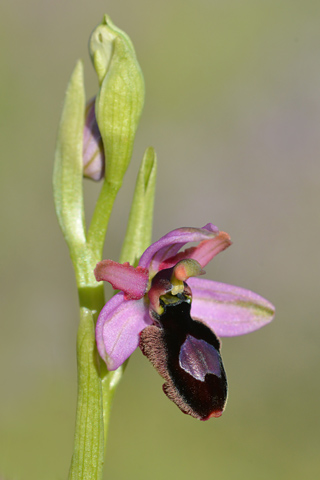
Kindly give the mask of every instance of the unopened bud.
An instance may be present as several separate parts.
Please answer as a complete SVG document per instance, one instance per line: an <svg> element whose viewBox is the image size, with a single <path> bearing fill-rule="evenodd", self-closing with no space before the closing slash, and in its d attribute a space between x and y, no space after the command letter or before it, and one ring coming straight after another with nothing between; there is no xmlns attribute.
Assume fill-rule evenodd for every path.
<svg viewBox="0 0 320 480"><path fill-rule="evenodd" d="M92 61L98 77L100 88L96 96L95 109L96 116L103 143L105 154L107 160L105 176L108 182L115 189L119 189L131 158L135 135L144 101L144 80L131 40L126 34L114 25L106 14L101 24L96 27L91 36L89 43L89 48Z"/></svg>
<svg viewBox="0 0 320 480"><path fill-rule="evenodd" d="M104 176L105 164L105 158L103 144L101 136L96 119L95 112L95 97L88 102L86 109L83 136L83 173L84 177L97 181L101 180Z"/></svg>

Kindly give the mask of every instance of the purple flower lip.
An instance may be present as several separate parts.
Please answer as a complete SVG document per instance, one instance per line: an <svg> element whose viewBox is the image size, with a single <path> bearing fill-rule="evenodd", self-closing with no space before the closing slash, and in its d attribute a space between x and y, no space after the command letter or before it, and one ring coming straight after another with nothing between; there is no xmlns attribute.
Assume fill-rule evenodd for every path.
<svg viewBox="0 0 320 480"><path fill-rule="evenodd" d="M138 267L134 268L127 263L122 265L111 260L105 260L97 264L95 271L97 281L108 281L113 287L122 291L108 301L100 313L96 328L96 338L98 350L109 370L116 370L133 352L139 345L141 332L145 330L151 333L150 327L156 327L152 331L162 349L166 349L159 335L159 321L170 306L171 313L179 310L174 306L182 302L191 305L191 316L189 321L204 325L213 335L226 336L236 336L252 332L271 322L274 316L274 307L269 301L251 291L238 287L195 277L204 273L203 268L219 253L231 245L231 240L227 233L219 231L217 227L209 223L202 228L180 228L170 232L146 249L141 257ZM218 356L220 347L213 339L210 345L216 345L203 350L209 360L201 366L203 373L198 374L194 373L201 363L187 366L182 370L195 378L201 383L201 374L205 379L207 373L218 378L210 366L214 360L214 347ZM174 386L167 385L164 392L178 405L181 410L194 416L194 408L190 410L183 400L175 398ZM197 418L204 419L221 415L223 410L223 402L218 401L206 414L197 414ZM187 343L180 346L184 358L196 357L196 351ZM156 368L165 379L172 379L155 360ZM189 242L197 243L197 246L180 251Z"/></svg>

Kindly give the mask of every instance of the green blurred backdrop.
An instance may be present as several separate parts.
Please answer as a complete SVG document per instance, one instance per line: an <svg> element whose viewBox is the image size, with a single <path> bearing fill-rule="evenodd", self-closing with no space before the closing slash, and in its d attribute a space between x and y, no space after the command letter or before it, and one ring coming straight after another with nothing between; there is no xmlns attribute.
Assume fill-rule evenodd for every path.
<svg viewBox="0 0 320 480"><path fill-rule="evenodd" d="M210 221L229 233L235 244L207 267L207 277L252 289L271 300L278 308L275 323L251 335L223 340L223 356L230 386L228 406L223 417L203 423L183 415L161 392L162 380L138 351L134 354L117 393L113 409L107 459L108 478L113 480L212 479L229 480L314 479L319 472L319 326L320 82L320 4L318 0L160 0L57 0L3 1L0 8L1 68L1 230L2 262L0 358L0 476L7 480L52 480L66 478L72 450L76 395L75 339L78 319L77 294L67 249L60 233L53 208L51 181L54 146L65 88L77 58L84 58L88 99L95 94L97 85L87 52L87 37L105 12L132 37L146 80L147 98L131 164L112 219L106 245L107 257L117 259L125 227L137 169L145 147L152 144L158 152L159 170L153 240L178 226L201 226ZM99 187L86 182L87 210L89 215Z"/></svg>

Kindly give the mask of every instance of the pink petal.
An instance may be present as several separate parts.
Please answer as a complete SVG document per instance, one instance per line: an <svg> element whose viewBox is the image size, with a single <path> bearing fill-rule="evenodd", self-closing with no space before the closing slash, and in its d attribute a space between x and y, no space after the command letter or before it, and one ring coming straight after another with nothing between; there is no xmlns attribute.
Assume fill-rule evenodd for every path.
<svg viewBox="0 0 320 480"><path fill-rule="evenodd" d="M106 281L110 283L114 289L122 290L125 294L125 299L139 299L143 297L147 289L149 276L148 274L148 270L139 266L135 268L128 263L120 264L111 260L103 260L97 264L94 273L97 281Z"/></svg>
<svg viewBox="0 0 320 480"><path fill-rule="evenodd" d="M187 249L169 258L162 262L159 268L160 270L171 267L177 264L180 260L191 259L195 260L202 266L200 267L205 267L212 259L216 255L227 248L232 243L230 237L227 233L223 232L219 232L217 236L209 240L204 240L200 242L198 246Z"/></svg>
<svg viewBox="0 0 320 480"><path fill-rule="evenodd" d="M160 269L160 265L166 260L174 257L185 244L191 242L201 242L204 240L209 240L215 238L219 233L218 228L211 224L207 224L204 228L189 228L185 227L174 230L170 232L154 243L145 251L140 260L139 264L141 267L148 268L152 276ZM193 258L191 257L184 257L182 254L180 260L184 258Z"/></svg>
<svg viewBox="0 0 320 480"><path fill-rule="evenodd" d="M218 335L223 337L240 335L252 332L262 327L270 322L274 317L274 306L264 298L248 290L238 287L226 284L198 278L189 278L188 283L192 291L193 300L192 301L191 314L192 318L202 321Z"/></svg>
<svg viewBox="0 0 320 480"><path fill-rule="evenodd" d="M97 181L104 177L105 163L105 158L102 140L95 115L95 97L88 102L86 109L84 130L83 131L83 173L85 177L90 178Z"/></svg>
<svg viewBox="0 0 320 480"><path fill-rule="evenodd" d="M148 309L143 300L125 300L123 293L119 293L109 300L100 313L96 327L96 336L97 346L100 356L102 357L110 371L115 370L131 355L138 346L139 342L139 334L147 326L153 324L149 316Z"/></svg>

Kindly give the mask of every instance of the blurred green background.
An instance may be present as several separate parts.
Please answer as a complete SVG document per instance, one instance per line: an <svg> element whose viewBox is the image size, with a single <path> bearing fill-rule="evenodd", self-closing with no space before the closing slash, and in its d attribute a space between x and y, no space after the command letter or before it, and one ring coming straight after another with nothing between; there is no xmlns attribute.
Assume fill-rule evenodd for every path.
<svg viewBox="0 0 320 480"><path fill-rule="evenodd" d="M182 414L161 392L162 380L137 350L118 389L113 408L107 458L108 478L113 480L210 479L230 480L313 479L319 474L319 325L320 83L320 4L318 0L192 0L87 0L17 0L0 4L1 67L1 245L2 257L0 363L0 475L6 480L46 480L66 478L72 451L76 398L75 340L78 318L76 289L68 253L55 217L52 198L51 175L57 127L67 82L78 57L84 58L88 99L96 93L97 83L87 52L88 37L105 12L132 38L145 76L147 94L144 112L136 140L134 155L113 215L106 243L107 258L117 259L125 229L135 176L145 147L152 144L158 152L159 166L153 240L179 226L201 226L210 221L229 233L235 244L206 267L207 278L243 286L262 294L276 305L277 315L274 323L251 335L223 340L223 357L229 380L229 401L223 417L202 423ZM87 210L89 216L100 186L86 182Z"/></svg>

